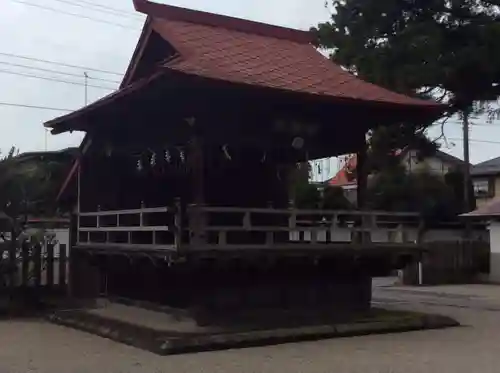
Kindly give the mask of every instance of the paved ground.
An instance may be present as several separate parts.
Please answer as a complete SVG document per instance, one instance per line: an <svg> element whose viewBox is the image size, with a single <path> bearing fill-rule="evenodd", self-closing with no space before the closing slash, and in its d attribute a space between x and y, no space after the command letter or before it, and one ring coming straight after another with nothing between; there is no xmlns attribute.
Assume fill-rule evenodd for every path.
<svg viewBox="0 0 500 373"><path fill-rule="evenodd" d="M16 373L37 372L49 373L128 372L161 373L176 372L274 372L331 372L356 373L360 372L395 373L437 372L442 373L498 372L500 351L500 287L484 285L452 286L425 288L399 288L380 282L375 290L374 301L389 307L422 310L442 313L455 317L466 326L451 329L340 339L257 348L162 357L87 334L42 322L0 322L0 372Z"/></svg>

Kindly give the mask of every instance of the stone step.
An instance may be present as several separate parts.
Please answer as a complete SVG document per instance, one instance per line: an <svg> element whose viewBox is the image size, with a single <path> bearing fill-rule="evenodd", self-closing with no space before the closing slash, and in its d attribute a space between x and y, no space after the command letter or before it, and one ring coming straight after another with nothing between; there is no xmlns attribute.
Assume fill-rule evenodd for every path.
<svg viewBox="0 0 500 373"><path fill-rule="evenodd" d="M388 333L459 326L458 322L450 318L436 315L429 315L411 312L388 311L381 315L349 323L342 323L327 325L304 326L285 328L273 328L257 330L231 330L195 333L191 332L177 332L173 330L159 330L107 317L103 317L83 310L69 310L54 313L48 317L54 323L84 331L158 354L163 355L231 348L246 347L339 337L384 333Z"/></svg>

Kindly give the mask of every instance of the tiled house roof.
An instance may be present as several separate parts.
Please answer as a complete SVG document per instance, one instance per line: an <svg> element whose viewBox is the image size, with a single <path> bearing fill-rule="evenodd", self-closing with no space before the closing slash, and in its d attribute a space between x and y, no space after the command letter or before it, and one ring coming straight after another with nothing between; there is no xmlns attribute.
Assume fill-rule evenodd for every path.
<svg viewBox="0 0 500 373"><path fill-rule="evenodd" d="M480 163L473 166L472 167L471 171L471 175L476 176L482 176L500 174L500 157L497 157Z"/></svg>
<svg viewBox="0 0 500 373"><path fill-rule="evenodd" d="M345 164L329 182L329 185L334 186L344 186L356 184L356 179L350 179L347 174L352 170L356 170L357 160L356 155L351 155ZM445 162L459 166L464 163L462 160L447 153L438 150L434 156L440 159ZM400 156L406 149L398 149L395 153L396 156Z"/></svg>
<svg viewBox="0 0 500 373"><path fill-rule="evenodd" d="M137 10L152 17L152 28L171 44L178 53L178 57L164 64L165 68L199 76L239 83L332 97L331 98L360 100L400 105L439 107L437 103L413 98L393 92L362 80L336 65L317 51L312 44L312 35L307 32L240 19L153 3L145 0L133 0Z"/></svg>
<svg viewBox="0 0 500 373"><path fill-rule="evenodd" d="M493 200L473 211L462 215L464 217L468 217L475 218L473 217L481 218L496 217L500 217L500 198L497 198Z"/></svg>
<svg viewBox="0 0 500 373"><path fill-rule="evenodd" d="M351 155L347 160L345 164L337 173L328 183L331 186L340 186L338 187L356 184L356 178L353 179L348 176L351 171L356 169L357 163L357 159L356 155Z"/></svg>

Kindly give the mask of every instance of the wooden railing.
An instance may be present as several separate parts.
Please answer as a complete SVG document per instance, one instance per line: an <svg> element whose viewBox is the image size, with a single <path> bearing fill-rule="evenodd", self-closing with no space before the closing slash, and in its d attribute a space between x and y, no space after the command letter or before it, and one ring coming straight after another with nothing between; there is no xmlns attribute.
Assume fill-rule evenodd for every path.
<svg viewBox="0 0 500 373"><path fill-rule="evenodd" d="M77 245L82 246L86 245L99 246L117 246L125 248L140 248L175 249L179 240L176 227L176 221L177 207L160 207L148 208L141 205L141 208L125 210L86 212L82 212L78 214L78 222Z"/></svg>
<svg viewBox="0 0 500 373"><path fill-rule="evenodd" d="M193 205L187 207L184 220L179 202L173 207L142 208L129 210L83 212L78 215L78 245L85 246L116 247L122 249L151 249L184 251L188 250L282 248L336 247L350 245L404 244L409 245L417 242L419 234L419 215L412 213L397 213L366 211L307 210L262 208L216 207Z"/></svg>
<svg viewBox="0 0 500 373"><path fill-rule="evenodd" d="M396 213L369 211L300 210L292 209L215 207L199 206L190 206L188 210L190 238L189 247L193 249L202 248L214 249L231 248L301 247L337 245L342 244L413 244L418 240L419 228L419 215L414 213Z"/></svg>

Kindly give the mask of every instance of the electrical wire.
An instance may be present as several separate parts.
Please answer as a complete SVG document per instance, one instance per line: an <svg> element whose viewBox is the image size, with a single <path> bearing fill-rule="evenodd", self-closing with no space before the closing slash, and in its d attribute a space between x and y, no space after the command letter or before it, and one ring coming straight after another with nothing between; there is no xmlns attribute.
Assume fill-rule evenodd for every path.
<svg viewBox="0 0 500 373"><path fill-rule="evenodd" d="M0 55L3 56L12 57L32 61L40 62L50 64L67 67L80 69L88 71L92 71L101 73L106 74L110 74L119 76L123 76L123 74L117 72L106 70L99 69L85 66L69 64L65 63L47 60L42 59L23 55L14 54L12 53L0 52Z"/></svg>
<svg viewBox="0 0 500 373"><path fill-rule="evenodd" d="M25 5L42 9L65 15L76 17L82 19L90 20L96 22L111 25L125 29L131 31L140 31L140 28L135 28L119 23L112 22L98 18L93 17L80 14L76 13L69 12L55 8L50 7L44 5L31 3L23 0L9 0L12 2Z"/></svg>
<svg viewBox="0 0 500 373"><path fill-rule="evenodd" d="M489 144L500 144L500 141L485 140L477 139L469 139L470 142L482 143ZM455 141L463 141L463 139L461 138L447 138L448 140Z"/></svg>
<svg viewBox="0 0 500 373"><path fill-rule="evenodd" d="M88 1L84 1L78 0L80 1L62 0L52 0L54 1L73 6L76 6L84 9L89 10L100 12L120 17L125 17L133 20L142 22L143 21L140 16L136 13L130 12L123 10L115 8L110 7L103 5Z"/></svg>
<svg viewBox="0 0 500 373"><path fill-rule="evenodd" d="M79 74L73 73L69 73L55 70L42 68L20 64L2 61L0 61L0 65L1 64L9 66L20 67L28 69L31 69L40 71L54 73L68 76L79 77L77 78L82 78L85 76ZM88 79L96 80L106 82L119 84L120 82L118 81L99 78L91 77L92 76L87 76Z"/></svg>
<svg viewBox="0 0 500 373"><path fill-rule="evenodd" d="M58 111L71 112L75 110L67 109L57 108L46 106L41 106L24 104L20 104L4 102L0 102L0 106L5 106L14 107L25 108L36 109L45 110Z"/></svg>
<svg viewBox="0 0 500 373"><path fill-rule="evenodd" d="M86 84L84 83L71 81L48 77L38 76L40 75L22 73L5 70L0 69L0 73L15 75L26 77L33 78L50 81L64 83L73 85L84 86L101 89L113 91L116 88L94 85Z"/></svg>

